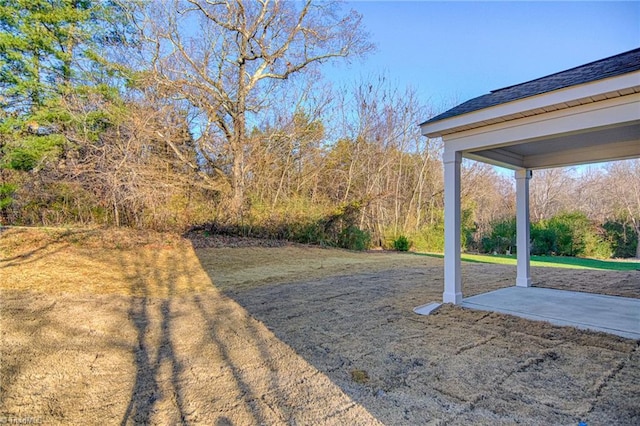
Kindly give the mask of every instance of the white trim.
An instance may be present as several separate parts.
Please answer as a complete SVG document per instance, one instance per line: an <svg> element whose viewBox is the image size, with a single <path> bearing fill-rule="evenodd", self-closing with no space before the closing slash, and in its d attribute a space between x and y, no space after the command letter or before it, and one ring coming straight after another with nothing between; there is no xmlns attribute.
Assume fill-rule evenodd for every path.
<svg viewBox="0 0 640 426"><path fill-rule="evenodd" d="M462 157L461 153L452 151L445 145L444 154L444 198L445 222L444 226L445 240L444 273L444 282L443 303L461 304L463 299L462 292L461 267L461 232L460 228L461 218L461 165Z"/></svg>
<svg viewBox="0 0 640 426"><path fill-rule="evenodd" d="M421 125L422 134L431 138L443 136L444 131L485 121L497 119L510 115L539 110L538 113L545 113L544 109L559 104L568 104L577 100L590 97L596 100L608 93L618 91L624 91L640 85L640 70L630 73L565 88L505 103L430 123L425 123Z"/></svg>
<svg viewBox="0 0 640 426"><path fill-rule="evenodd" d="M457 151L488 149L544 139L556 135L574 134L627 123L632 124L640 121L640 93L579 106L533 116L444 136L443 141L453 149Z"/></svg>
<svg viewBox="0 0 640 426"><path fill-rule="evenodd" d="M532 174L530 170L522 169L515 171L516 187L516 235L517 257L517 269L516 286L521 287L530 287L532 283L530 271L530 224L529 201L529 184Z"/></svg>

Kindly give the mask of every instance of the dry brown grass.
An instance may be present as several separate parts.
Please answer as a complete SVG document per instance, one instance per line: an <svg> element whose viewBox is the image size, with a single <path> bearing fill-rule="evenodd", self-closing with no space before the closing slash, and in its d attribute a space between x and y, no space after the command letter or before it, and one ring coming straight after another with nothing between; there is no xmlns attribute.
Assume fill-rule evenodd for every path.
<svg viewBox="0 0 640 426"><path fill-rule="evenodd" d="M53 293L115 294L131 296L165 297L210 289L210 283L187 241L177 235L118 229L55 229L11 228L2 231L0 243L0 268L3 278L0 288L15 290L28 290Z"/></svg>
<svg viewBox="0 0 640 426"><path fill-rule="evenodd" d="M396 253L358 253L287 244L264 248L249 240L222 241L236 246L216 248L201 240L195 250L190 241L174 235L103 229L18 229L0 230L0 319L2 362L0 369L0 418L36 418L47 424L322 424L544 424L575 424L582 419L591 424L639 424L640 352L638 341L445 305L435 316L414 316L411 307L442 297L442 259ZM545 268L533 270L537 281L545 285L639 295L640 272L578 271ZM516 268L503 265L463 264L466 295L512 285Z"/></svg>
<svg viewBox="0 0 640 426"><path fill-rule="evenodd" d="M439 259L422 257L409 253L377 252L358 252L336 249L327 249L299 245L271 248L267 250L259 247L246 248L241 251L234 248L210 249L198 249L197 253L203 268L208 271L215 271L215 285L222 290L234 292L243 291L269 284L279 284L323 277L356 274L366 271L373 272L391 268L434 266L441 264Z"/></svg>
<svg viewBox="0 0 640 426"><path fill-rule="evenodd" d="M210 285L205 271L215 271L215 286L222 290L244 290L271 283L282 283L333 275L338 275L400 267L421 266L427 264L438 265L440 260L407 254L383 252L366 253L289 244L265 249L248 239L241 251L236 247L197 249L197 257L189 241L173 234L117 229L58 229L10 228L2 231L0 243L0 262L5 278L0 285L6 289L72 293L111 294L162 297L207 289Z"/></svg>

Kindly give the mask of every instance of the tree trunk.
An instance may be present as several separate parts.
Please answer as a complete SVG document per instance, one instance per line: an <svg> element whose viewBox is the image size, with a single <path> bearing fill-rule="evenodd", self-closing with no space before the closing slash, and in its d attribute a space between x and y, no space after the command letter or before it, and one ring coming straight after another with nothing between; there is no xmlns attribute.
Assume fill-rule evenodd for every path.
<svg viewBox="0 0 640 426"><path fill-rule="evenodd" d="M231 217L239 223L242 217L245 195L244 168L244 148L246 136L246 119L245 115L246 105L246 86L244 78L245 70L245 65L241 64L238 69L239 73L237 110L233 116L233 135L230 146L231 152L233 157L231 183L233 192L229 208Z"/></svg>
<svg viewBox="0 0 640 426"><path fill-rule="evenodd" d="M232 187L232 196L229 207L230 217L237 220L241 219L245 195L244 174L244 152L242 148L242 143L244 131L239 129L244 129L244 123L241 127L236 127L234 130L234 138L235 140L232 149L233 154L232 175L231 185ZM238 120L244 122L244 120Z"/></svg>
<svg viewBox="0 0 640 426"><path fill-rule="evenodd" d="M640 221L638 221L634 220L633 224L636 235L637 240L637 244L636 249L635 258L640 260Z"/></svg>

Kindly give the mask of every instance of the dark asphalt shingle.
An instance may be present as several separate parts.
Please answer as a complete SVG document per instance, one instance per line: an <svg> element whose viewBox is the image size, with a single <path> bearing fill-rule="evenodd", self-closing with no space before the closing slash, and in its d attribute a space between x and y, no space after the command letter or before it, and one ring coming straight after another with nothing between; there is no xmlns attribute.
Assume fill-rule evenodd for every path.
<svg viewBox="0 0 640 426"><path fill-rule="evenodd" d="M449 110L430 119L422 124L430 123L494 106L572 86L586 83L640 70L640 48L633 50L563 71L527 82L499 89L465 102Z"/></svg>

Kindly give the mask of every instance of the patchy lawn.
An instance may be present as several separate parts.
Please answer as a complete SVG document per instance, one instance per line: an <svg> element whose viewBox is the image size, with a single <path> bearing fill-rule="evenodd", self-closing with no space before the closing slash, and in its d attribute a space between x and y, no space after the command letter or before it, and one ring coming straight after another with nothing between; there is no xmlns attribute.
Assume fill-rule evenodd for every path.
<svg viewBox="0 0 640 426"><path fill-rule="evenodd" d="M608 335L449 306L426 318L411 312L413 307L442 297L442 259L401 253L360 253L240 239L207 239L193 234L190 241L176 236L116 230L51 230L5 229L0 232L1 348L0 419L33 419L48 424L295 424L572 424L640 424L640 342ZM624 271L533 268L534 281L539 285L640 297L640 271ZM463 263L466 296L511 285L516 276L514 266Z"/></svg>

